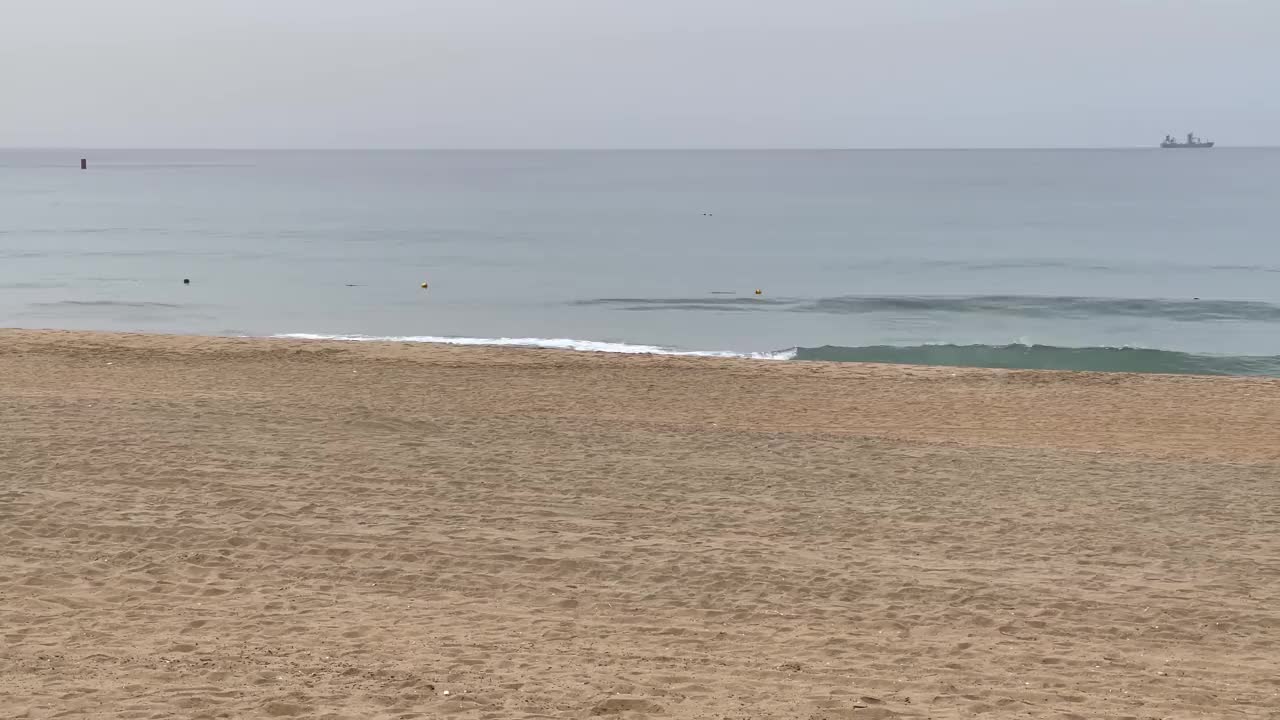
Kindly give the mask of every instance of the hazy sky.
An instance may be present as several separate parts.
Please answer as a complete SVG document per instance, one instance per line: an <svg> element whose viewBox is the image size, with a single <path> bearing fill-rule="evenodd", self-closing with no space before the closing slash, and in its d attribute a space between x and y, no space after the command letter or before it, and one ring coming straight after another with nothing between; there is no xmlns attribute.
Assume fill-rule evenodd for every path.
<svg viewBox="0 0 1280 720"><path fill-rule="evenodd" d="M1192 130L1231 146L1280 142L1280 0L0 0L0 147L877 147L1098 146L1153 144L1164 135Z"/></svg>

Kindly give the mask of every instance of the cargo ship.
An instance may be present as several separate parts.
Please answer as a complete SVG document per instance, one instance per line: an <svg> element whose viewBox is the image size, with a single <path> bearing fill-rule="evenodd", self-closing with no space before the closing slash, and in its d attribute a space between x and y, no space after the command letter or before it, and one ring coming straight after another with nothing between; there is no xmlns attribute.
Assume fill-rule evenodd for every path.
<svg viewBox="0 0 1280 720"><path fill-rule="evenodd" d="M1213 141L1206 141L1195 137L1193 133L1188 133L1185 142L1180 142L1171 135L1167 135L1159 147L1168 149L1173 148L1179 149L1190 148L1211 148L1215 145Z"/></svg>

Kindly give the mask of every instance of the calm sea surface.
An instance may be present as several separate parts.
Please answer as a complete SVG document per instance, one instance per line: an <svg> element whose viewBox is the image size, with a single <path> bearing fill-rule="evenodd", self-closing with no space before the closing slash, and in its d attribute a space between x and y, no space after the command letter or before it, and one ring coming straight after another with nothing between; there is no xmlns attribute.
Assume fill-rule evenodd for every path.
<svg viewBox="0 0 1280 720"><path fill-rule="evenodd" d="M435 152L0 151L0 326L249 335L294 334L497 341L585 348L760 353L776 357L903 361L1000 366L1280 374L1280 150L1217 148L1192 151Z"/></svg>

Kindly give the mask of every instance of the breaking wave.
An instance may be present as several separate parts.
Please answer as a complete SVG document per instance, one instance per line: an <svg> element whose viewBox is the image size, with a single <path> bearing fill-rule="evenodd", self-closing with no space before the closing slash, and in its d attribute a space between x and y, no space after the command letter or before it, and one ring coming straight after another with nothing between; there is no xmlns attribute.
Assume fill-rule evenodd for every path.
<svg viewBox="0 0 1280 720"><path fill-rule="evenodd" d="M832 314L955 314L1005 316L1044 319L1122 317L1191 322L1235 321L1280 323L1280 305L1260 301L1140 298L1113 298L1070 296L1002 295L941 296L886 295L882 296L843 296L803 300L752 296L669 298L601 298L575 302L580 306L605 306L628 311L646 311L675 310L756 312L773 311Z"/></svg>
<svg viewBox="0 0 1280 720"><path fill-rule="evenodd" d="M532 338L483 338L428 336L376 336L354 335L324 335L299 333L273 335L273 337L287 339L425 343L470 346L518 347L624 354L630 354L735 358L770 360L789 360L795 356L795 349L775 352L753 353L743 353L727 351L695 351L674 349L660 346L570 339Z"/></svg>
<svg viewBox="0 0 1280 720"><path fill-rule="evenodd" d="M797 349L794 359L818 361L882 363L966 367L1075 371L1248 376L1280 376L1280 356L1237 356L1196 354L1156 349L1117 347L1063 347L1044 345L965 345L939 344L935 345L846 347L830 346Z"/></svg>
<svg viewBox="0 0 1280 720"><path fill-rule="evenodd" d="M1073 371L1280 377L1280 356L1240 356L1197 354L1155 349L1118 347L1063 347L1044 345L962 345L872 346L852 347L836 346L804 347L768 352L694 351L647 345L567 339L529 338L471 338L465 337L330 335L294 333L273 336L290 339L401 342L473 346L519 347L608 353L731 358L783 361L794 360L809 361L877 363L961 367Z"/></svg>

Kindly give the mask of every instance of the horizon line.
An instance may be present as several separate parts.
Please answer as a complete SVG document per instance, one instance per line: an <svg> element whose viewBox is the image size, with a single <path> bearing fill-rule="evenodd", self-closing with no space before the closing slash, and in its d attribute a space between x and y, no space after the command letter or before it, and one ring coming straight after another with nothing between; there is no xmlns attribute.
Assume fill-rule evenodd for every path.
<svg viewBox="0 0 1280 720"><path fill-rule="evenodd" d="M7 152L120 151L196 151L219 152L907 152L970 151L1069 151L1142 150L1163 149L1157 145L1073 146L912 146L890 147L731 147L484 147L369 147L347 146L336 147L276 146L0 146L0 151ZM1215 145L1214 149L1277 149L1280 145Z"/></svg>

